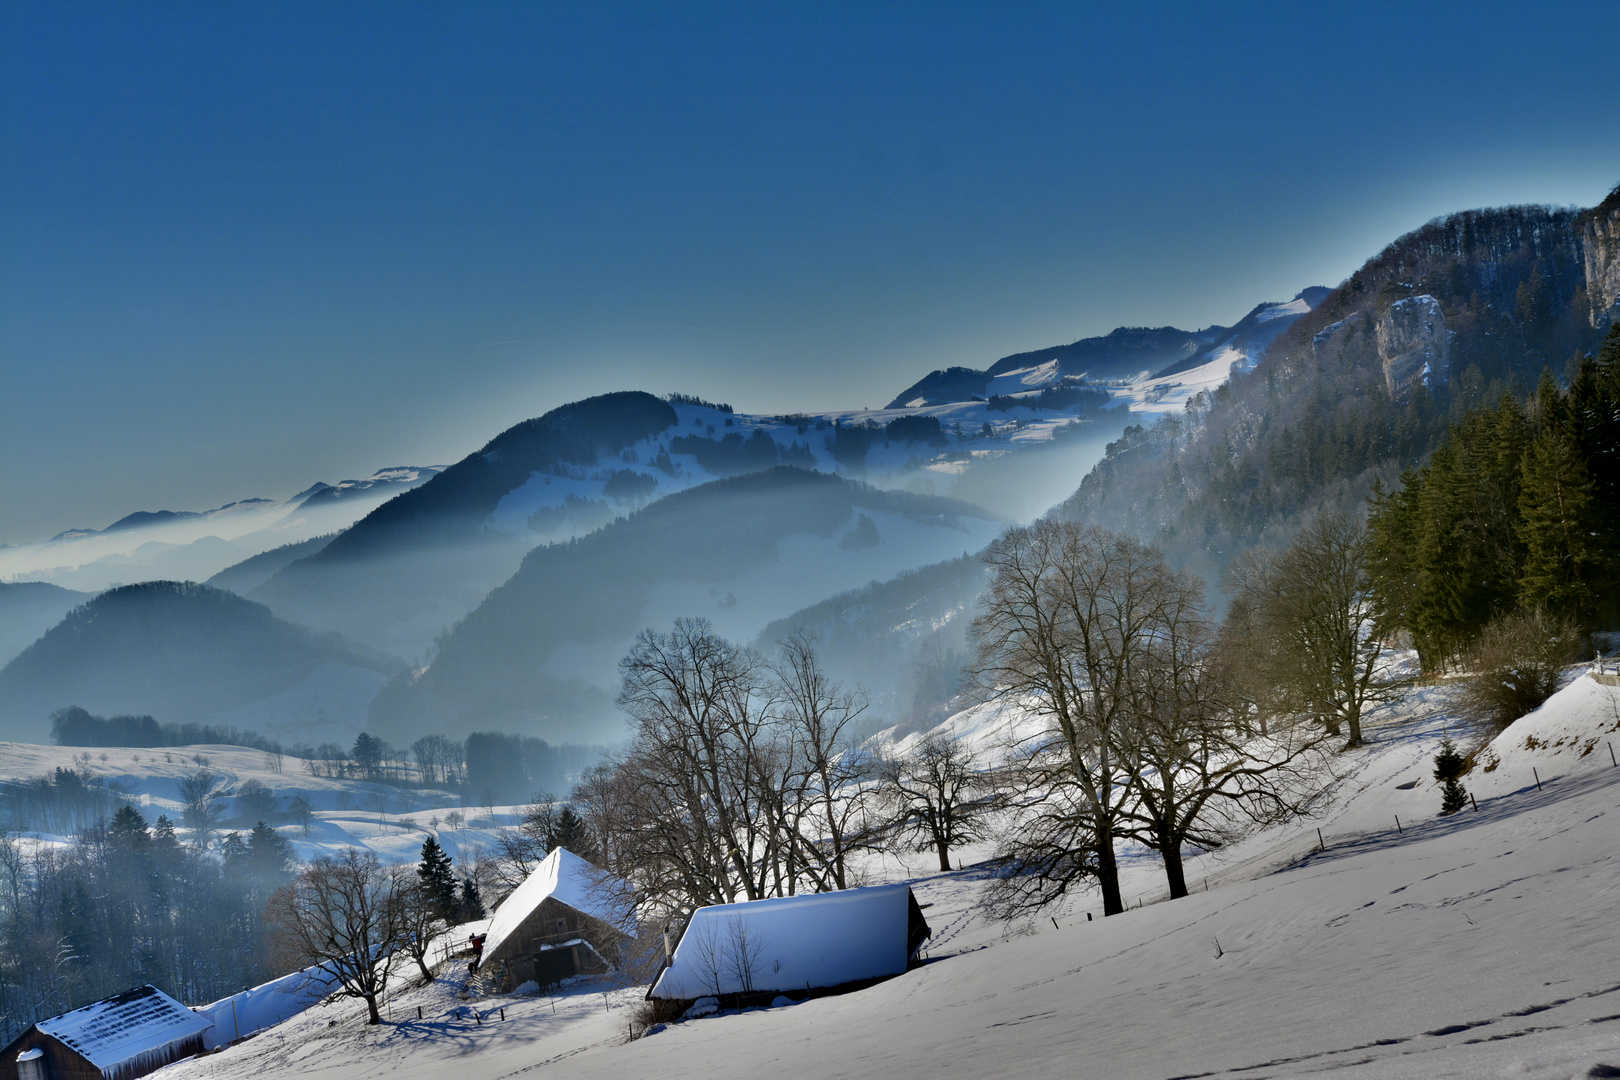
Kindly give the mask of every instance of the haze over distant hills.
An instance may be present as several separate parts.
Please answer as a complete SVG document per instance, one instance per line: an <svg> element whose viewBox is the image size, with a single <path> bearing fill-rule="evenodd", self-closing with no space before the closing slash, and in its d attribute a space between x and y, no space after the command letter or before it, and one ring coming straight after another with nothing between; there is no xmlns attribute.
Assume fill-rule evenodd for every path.
<svg viewBox="0 0 1620 1080"><path fill-rule="evenodd" d="M385 469L368 478L332 484L319 482L284 500L244 499L207 511L140 511L126 515L103 529L72 529L37 544L0 546L0 580L43 581L91 593L114 585L149 580L178 579L202 580L246 558L283 545L343 529L375 507L437 474L437 467L397 467Z"/></svg>
<svg viewBox="0 0 1620 1080"><path fill-rule="evenodd" d="M449 469L387 470L366 483L312 488L278 505L247 501L200 514L150 513L0 553L7 575L90 582L210 559L209 582L247 595L175 583L109 593L44 631L88 595L14 581L0 589L0 646L22 653L0 675L0 720L38 730L49 710L72 703L106 713L151 711L166 723L197 718L270 730L368 724L391 740L498 726L556 740L612 737L615 665L635 631L685 615L708 616L722 633L764 647L797 628L818 632L835 675L865 685L889 719L924 713L951 695L981 574L974 556L1002 526L1049 510L1142 535L1212 581L1236 552L1280 540L1318 507L1359 507L1370 485L1423 458L1461 412L1592 349L1620 306L1620 192L1590 212L1520 206L1452 215L1396 240L1336 290L1308 289L1286 304L1261 304L1229 328L1128 330L1001 359L988 368L936 371L903 391L888 409L759 416L691 398L625 391L569 404L507 430ZM193 669L177 659L189 649L213 659ZM411 658L412 670L398 673L388 655Z"/></svg>
<svg viewBox="0 0 1620 1080"><path fill-rule="evenodd" d="M274 617L269 609L213 587L187 583L155 582L112 589L80 606L0 670L0 724L13 740L45 741L51 711L73 703L96 713L151 714L166 723L217 723L257 730L290 740L358 730L372 695L398 663L356 647L333 635L319 635Z"/></svg>
<svg viewBox="0 0 1620 1080"><path fill-rule="evenodd" d="M394 678L373 707L372 730L394 741L405 741L445 723L453 730L490 726L552 732L558 737L599 741L620 731L611 706L619 658L642 627L666 629L677 616L704 616L724 635L747 641L774 618L824 595L944 557L978 551L1004 526L979 508L940 497L880 491L864 484L798 468L778 466L672 494L581 539L535 548L518 571L442 639L428 668Z"/></svg>

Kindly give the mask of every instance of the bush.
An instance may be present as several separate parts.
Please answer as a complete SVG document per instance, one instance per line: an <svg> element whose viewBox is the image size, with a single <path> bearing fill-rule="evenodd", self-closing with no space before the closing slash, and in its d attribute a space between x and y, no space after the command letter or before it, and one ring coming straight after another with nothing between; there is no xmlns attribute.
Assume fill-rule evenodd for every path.
<svg viewBox="0 0 1620 1080"><path fill-rule="evenodd" d="M636 1003L631 1007L629 1023L632 1038L639 1038L650 1028L656 1025L677 1022L693 1003L689 1000L646 999Z"/></svg>
<svg viewBox="0 0 1620 1080"><path fill-rule="evenodd" d="M1465 686L1460 705L1465 714L1492 727L1504 727L1538 707L1555 692L1563 667L1582 658L1586 651L1586 641L1579 627L1571 620L1554 616L1539 609L1523 609L1490 622L1465 657L1465 668L1472 673Z"/></svg>

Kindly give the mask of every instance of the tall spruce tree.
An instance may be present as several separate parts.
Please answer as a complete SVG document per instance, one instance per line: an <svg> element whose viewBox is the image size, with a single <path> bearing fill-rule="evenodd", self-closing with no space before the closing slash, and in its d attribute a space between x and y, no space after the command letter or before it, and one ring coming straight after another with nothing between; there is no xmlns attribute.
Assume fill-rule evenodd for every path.
<svg viewBox="0 0 1620 1080"><path fill-rule="evenodd" d="M437 916L449 921L456 915L456 879L452 869L451 859L441 848L434 837L430 836L424 840L421 851L421 861L417 870L418 880L430 906Z"/></svg>
<svg viewBox="0 0 1620 1080"><path fill-rule="evenodd" d="M1595 611L1594 576L1601 557L1596 545L1595 490L1586 463L1562 424L1549 424L1529 446L1522 460L1517 533L1526 553L1519 581L1518 602L1525 607L1545 606L1552 612L1589 624Z"/></svg>

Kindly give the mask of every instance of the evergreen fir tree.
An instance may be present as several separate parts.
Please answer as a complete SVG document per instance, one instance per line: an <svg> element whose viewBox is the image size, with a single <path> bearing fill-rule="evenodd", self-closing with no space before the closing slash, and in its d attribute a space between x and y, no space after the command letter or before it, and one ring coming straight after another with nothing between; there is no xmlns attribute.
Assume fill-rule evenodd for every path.
<svg viewBox="0 0 1620 1080"><path fill-rule="evenodd" d="M565 805L557 816L546 839L546 844L548 851L561 847L589 861L595 854L585 823L569 806Z"/></svg>
<svg viewBox="0 0 1620 1080"><path fill-rule="evenodd" d="M453 872L451 859L441 848L434 837L428 836L424 841L421 852L421 862L417 870L420 885L432 909L438 917L449 920L456 916L456 880Z"/></svg>
<svg viewBox="0 0 1620 1080"><path fill-rule="evenodd" d="M1526 607L1545 606L1549 611L1587 622L1593 610L1591 583L1598 555L1594 547L1594 487L1585 463L1570 436L1558 425L1549 425L1530 445L1522 461L1518 532L1525 549L1525 561L1519 580L1519 603Z"/></svg>
<svg viewBox="0 0 1620 1080"><path fill-rule="evenodd" d="M125 804L113 817L109 825L109 838L117 846L130 851L143 851L149 849L151 842L145 819L131 804Z"/></svg>
<svg viewBox="0 0 1620 1080"><path fill-rule="evenodd" d="M463 877L456 907L456 922L469 922L485 918L487 914L481 899L477 885L471 877Z"/></svg>
<svg viewBox="0 0 1620 1080"><path fill-rule="evenodd" d="M295 855L290 842L260 820L248 836L248 857L255 876L269 888L277 887L290 877L290 867L295 861Z"/></svg>
<svg viewBox="0 0 1620 1080"><path fill-rule="evenodd" d="M1436 780L1442 784L1442 816L1450 815L1467 805L1468 796L1459 779L1465 767L1465 759L1457 750L1451 739L1447 737L1442 741L1439 753L1435 756L1433 774Z"/></svg>

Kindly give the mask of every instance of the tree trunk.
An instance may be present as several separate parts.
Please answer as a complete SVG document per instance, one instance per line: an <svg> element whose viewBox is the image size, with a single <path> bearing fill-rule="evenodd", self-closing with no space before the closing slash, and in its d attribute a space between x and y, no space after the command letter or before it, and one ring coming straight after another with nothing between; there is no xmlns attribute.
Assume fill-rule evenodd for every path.
<svg viewBox="0 0 1620 1080"><path fill-rule="evenodd" d="M948 846L943 839L936 839L937 852L940 859L940 871L950 871L951 868L948 856Z"/></svg>
<svg viewBox="0 0 1620 1080"><path fill-rule="evenodd" d="M381 1016L379 1011L376 997L374 994L366 995L364 999L368 1007L369 1016L368 1021L368 1025L377 1025L381 1023Z"/></svg>
<svg viewBox="0 0 1620 1080"><path fill-rule="evenodd" d="M1357 747L1363 744L1360 720L1359 710L1353 708L1346 718L1349 734L1348 747Z"/></svg>
<svg viewBox="0 0 1620 1080"><path fill-rule="evenodd" d="M1185 897L1188 893L1179 839L1170 839L1165 842L1161 850L1161 854L1169 888L1170 899Z"/></svg>
<svg viewBox="0 0 1620 1080"><path fill-rule="evenodd" d="M1111 835L1097 848L1099 885L1102 896L1105 916L1122 913L1124 909L1119 883L1118 870Z"/></svg>

